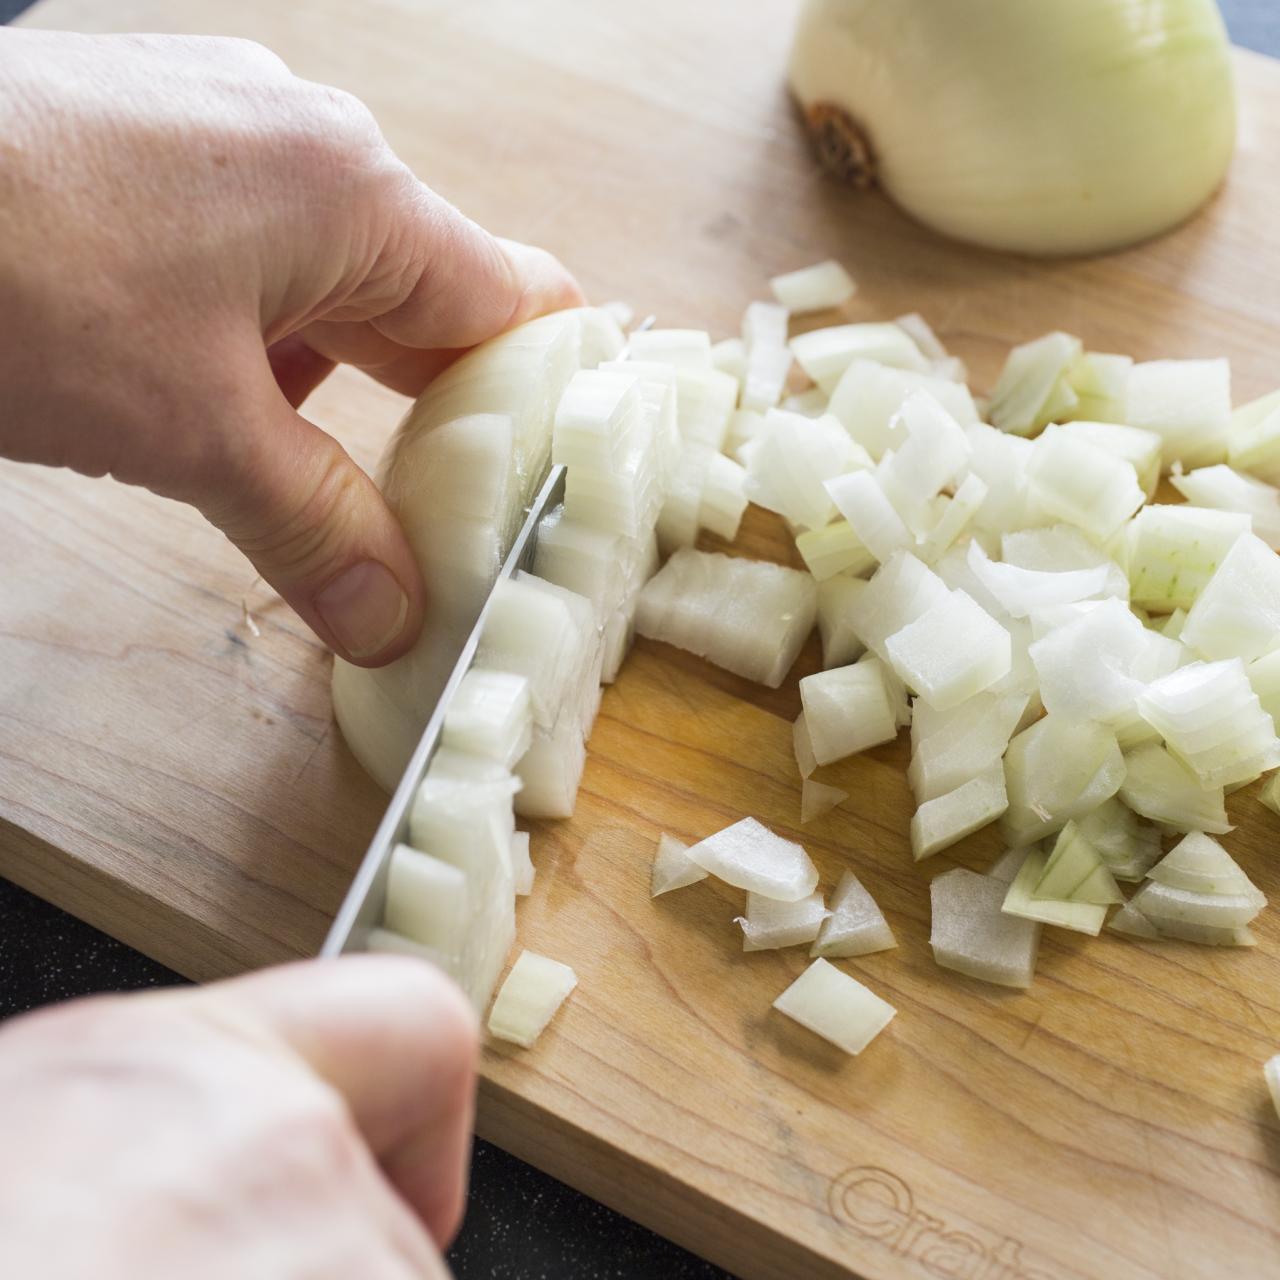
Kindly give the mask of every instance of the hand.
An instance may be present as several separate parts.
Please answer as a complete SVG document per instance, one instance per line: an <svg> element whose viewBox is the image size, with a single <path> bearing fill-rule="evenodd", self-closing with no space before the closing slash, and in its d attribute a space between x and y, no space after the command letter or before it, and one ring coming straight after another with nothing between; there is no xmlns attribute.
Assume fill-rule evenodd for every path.
<svg viewBox="0 0 1280 1280"><path fill-rule="evenodd" d="M55 1280L331 1280L406 1280L449 1275L439 1254L458 1226L464 1197L477 1036L475 1015L455 985L427 964L396 956L301 963L197 990L84 1000L17 1019L0 1031L0 1275Z"/></svg>
<svg viewBox="0 0 1280 1280"><path fill-rule="evenodd" d="M0 455L114 477L193 504L222 529L325 642L354 663L379 666L409 649L423 622L424 588L404 534L372 483L335 442L294 410L337 361L354 364L399 391L415 395L457 352L532 316L582 300L575 282L553 258L538 250L490 236L416 179L393 155L367 109L345 93L298 79L269 50L245 41L151 36L97 37L0 29L0 316Z"/></svg>

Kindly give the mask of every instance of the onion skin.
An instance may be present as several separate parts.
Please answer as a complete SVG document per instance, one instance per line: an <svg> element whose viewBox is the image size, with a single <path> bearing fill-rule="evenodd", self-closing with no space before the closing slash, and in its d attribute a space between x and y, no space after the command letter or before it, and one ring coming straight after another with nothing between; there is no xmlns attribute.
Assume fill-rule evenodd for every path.
<svg viewBox="0 0 1280 1280"><path fill-rule="evenodd" d="M855 186L878 185L912 217L947 236L996 249L1039 255L1086 254L1110 250L1163 233L1195 213L1222 183L1235 145L1236 111L1229 43L1215 0L829 0L806 0L790 58L789 81L824 164Z"/></svg>

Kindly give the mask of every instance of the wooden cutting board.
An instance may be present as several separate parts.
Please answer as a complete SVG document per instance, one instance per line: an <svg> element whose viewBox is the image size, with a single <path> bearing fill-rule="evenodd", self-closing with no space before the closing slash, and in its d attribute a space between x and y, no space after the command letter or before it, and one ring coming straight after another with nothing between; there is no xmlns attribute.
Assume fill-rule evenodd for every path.
<svg viewBox="0 0 1280 1280"><path fill-rule="evenodd" d="M799 951L743 956L733 923L738 896L708 883L651 903L646 885L658 831L695 839L748 814L797 835L799 790L790 751L797 690L762 691L672 651L642 643L604 702L576 819L535 829L536 893L520 910L520 942L574 965L582 984L534 1052L485 1051L479 1129L490 1139L744 1276L1025 1280L1280 1277L1280 1128L1265 1099L1260 1063L1280 1048L1280 908L1263 914L1256 951L1237 953L1047 932L1033 989L1006 992L936 969L928 949L928 878L958 862L982 868L999 845L990 832L917 868L908 855L904 745L877 750L832 772L853 798L801 834L829 884L849 864L885 908L901 947L847 966L900 1010L894 1024L859 1060L844 1057L768 1008L806 960ZM351 88L369 102L397 150L439 190L497 231L546 244L573 265L593 298L626 297L640 313L728 333L771 273L836 255L862 284L851 315L878 318L921 309L988 386L1008 345L1062 326L1104 352L1232 356L1240 401L1280 384L1280 229L1274 211L1280 160L1280 65L1241 54L1242 145L1227 191L1205 215L1163 242L1094 262L1034 263L956 248L909 224L877 197L852 197L822 179L799 135L781 83L792 0L678 2L318 0L305 6L246 0L45 0L27 20L46 27L232 33L267 42L301 75ZM315 952L377 819L383 799L351 760L330 720L327 656L216 533L187 509L108 482L0 465L0 872L195 979ZM357 376L340 372L313 398L308 410L370 466L404 402ZM1233 799L1233 851L1273 900L1280 900L1279 824L1247 792ZM760 555L790 556L778 526L753 518L744 539Z"/></svg>

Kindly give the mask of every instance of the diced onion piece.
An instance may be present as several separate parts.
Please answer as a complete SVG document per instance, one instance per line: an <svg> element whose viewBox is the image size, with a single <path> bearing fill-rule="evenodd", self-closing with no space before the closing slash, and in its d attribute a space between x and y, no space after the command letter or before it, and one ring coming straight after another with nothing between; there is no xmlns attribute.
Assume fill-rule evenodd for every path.
<svg viewBox="0 0 1280 1280"><path fill-rule="evenodd" d="M677 421L681 437L688 444L699 444L718 450L722 449L730 418L738 402L739 386L737 379L722 370L709 368L677 368Z"/></svg>
<svg viewBox="0 0 1280 1280"><path fill-rule="evenodd" d="M573 816L577 793L585 766L586 756L584 729L579 716L567 709L551 728L536 727L530 748L517 764L517 772L522 785L516 801L516 812L525 817L566 818Z"/></svg>
<svg viewBox="0 0 1280 1280"><path fill-rule="evenodd" d="M1221 844L1204 833L1194 832L1189 834L1147 872L1147 878L1157 883L1193 892L1212 894L1256 895L1263 902L1260 892Z"/></svg>
<svg viewBox="0 0 1280 1280"><path fill-rule="evenodd" d="M1249 533L1249 518L1238 514L1210 511L1189 506L1156 504L1142 509L1126 529L1124 536L1125 560L1130 581L1132 603L1156 612L1191 608L1237 540Z"/></svg>
<svg viewBox="0 0 1280 1280"><path fill-rule="evenodd" d="M640 416L638 378L631 372L590 370L583 369L574 374L559 401L554 420L552 443L552 463L596 469L609 469L621 464L627 438Z"/></svg>
<svg viewBox="0 0 1280 1280"><path fill-rule="evenodd" d="M789 315L788 307L777 302L756 301L748 304L742 322L742 337L749 357L754 347L786 347Z"/></svg>
<svg viewBox="0 0 1280 1280"><path fill-rule="evenodd" d="M818 766L809 734L805 714L802 710L793 723L793 750L801 779L807 781Z"/></svg>
<svg viewBox="0 0 1280 1280"><path fill-rule="evenodd" d="M651 897L656 897L676 889L682 888L705 879L709 873L688 857L688 846L663 832L660 836L651 872Z"/></svg>
<svg viewBox="0 0 1280 1280"><path fill-rule="evenodd" d="M1054 418L1053 410L1062 400L1055 397L1066 373L1083 352L1080 339L1061 332L1054 332L1012 349L1007 358L993 393L989 412L991 422L1001 430L1023 436L1032 434ZM1071 393L1066 405L1073 408L1077 398Z"/></svg>
<svg viewBox="0 0 1280 1280"><path fill-rule="evenodd" d="M1191 608L1182 635L1182 642L1206 659L1242 658L1248 662L1275 647L1280 628L1280 558L1258 537L1246 534L1236 540Z"/></svg>
<svg viewBox="0 0 1280 1280"><path fill-rule="evenodd" d="M992 561L980 544L975 540L969 544L967 555L970 568L1005 611L1015 618L1026 617L1035 609L1055 604L1071 603L1097 595L1106 589L1109 573L1105 566L1056 572L1037 571L1010 564Z"/></svg>
<svg viewBox="0 0 1280 1280"><path fill-rule="evenodd" d="M1128 600L1129 586L1124 570L1108 554L1076 527L1064 522L1051 525L1005 532L1001 536L1001 552L1005 563L1025 569L1049 572L1102 568L1107 571L1107 577L1097 596Z"/></svg>
<svg viewBox="0 0 1280 1280"><path fill-rule="evenodd" d="M793 359L790 349L784 345L757 343L749 348L746 370L740 396L741 408L763 412L777 406L782 396Z"/></svg>
<svg viewBox="0 0 1280 1280"><path fill-rule="evenodd" d="M737 409L730 416L723 445L723 449L726 454L735 458L746 467L739 455L742 446L755 439L763 427L764 415L753 410Z"/></svg>
<svg viewBox="0 0 1280 1280"><path fill-rule="evenodd" d="M1026 468L1033 498L1048 513L1079 527L1099 542L1107 540L1143 505L1144 496L1132 464L1095 445L1051 426L1035 442Z"/></svg>
<svg viewBox="0 0 1280 1280"><path fill-rule="evenodd" d="M888 639L938 605L950 599L950 592L941 579L914 556L905 552L896 552L888 558L863 590L849 601L847 615L851 626L867 648L884 661L889 662Z"/></svg>
<svg viewBox="0 0 1280 1280"><path fill-rule="evenodd" d="M930 885L931 911L931 945L937 965L983 981L1014 988L1027 988L1031 985L1038 950L1040 924L1008 914L1001 909L1008 889L1004 881L959 867L934 878Z"/></svg>
<svg viewBox="0 0 1280 1280"><path fill-rule="evenodd" d="M1280 550L1280 490L1265 482L1237 471L1223 463L1179 474L1175 473L1171 478L1172 485L1192 504L1202 508L1229 511L1246 514L1251 518L1253 532L1273 550Z"/></svg>
<svg viewBox="0 0 1280 1280"><path fill-rule="evenodd" d="M918 557L927 564L932 564L950 549L964 532L985 501L988 491L986 483L977 475L969 473L960 484L952 498L944 499L945 507L933 525L919 542L917 549Z"/></svg>
<svg viewBox="0 0 1280 1280"><path fill-rule="evenodd" d="M1151 430L1163 437L1163 464L1167 471L1177 461L1190 469L1226 460L1227 437L1231 422L1230 367L1226 359L1164 360L1135 364L1128 374L1123 422L1131 426Z"/></svg>
<svg viewBox="0 0 1280 1280"><path fill-rule="evenodd" d="M691 329L652 329L632 331L627 340L627 354L633 360L671 364L678 369L702 370L711 368L711 344L709 334L704 331Z"/></svg>
<svg viewBox="0 0 1280 1280"><path fill-rule="evenodd" d="M806 777L802 782L801 809L801 825L806 824L832 811L848 798L848 792Z"/></svg>
<svg viewBox="0 0 1280 1280"><path fill-rule="evenodd" d="M928 363L915 344L895 323L861 323L819 329L791 338L790 346L796 360L811 380L830 395L845 370L858 358L922 373L928 372Z"/></svg>
<svg viewBox="0 0 1280 1280"><path fill-rule="evenodd" d="M1251 473L1272 484L1280 484L1280 392L1274 392L1235 411L1228 434L1228 460L1231 466Z"/></svg>
<svg viewBox="0 0 1280 1280"><path fill-rule="evenodd" d="M792 314L801 314L838 307L851 298L856 290L855 282L842 265L834 260L828 259L820 263L776 276L768 281L775 299Z"/></svg>
<svg viewBox="0 0 1280 1280"><path fill-rule="evenodd" d="M1028 854L1017 874L1009 885L1001 909L1010 915L1095 936L1099 933L1106 918L1107 906L1081 902L1054 901L1036 898L1033 892L1035 886L1043 876L1048 857L1043 851L1033 849Z"/></svg>
<svg viewBox="0 0 1280 1280"><path fill-rule="evenodd" d="M910 830L913 858L919 861L949 847L1000 817L1008 807L1004 771L997 763L982 774L963 784L955 790L921 804L912 817Z"/></svg>
<svg viewBox="0 0 1280 1280"><path fill-rule="evenodd" d="M589 600L594 610L597 626L602 626L610 614L622 605L627 584L625 576L618 572L619 565L632 541L566 516L565 507L559 506L547 514L539 525L532 571L536 577L574 592Z"/></svg>
<svg viewBox="0 0 1280 1280"><path fill-rule="evenodd" d="M732 541L736 538L748 501L746 492L747 474L742 466L722 454L714 453L708 459L698 511L698 524L727 541Z"/></svg>
<svg viewBox="0 0 1280 1280"><path fill-rule="evenodd" d="M870 467L870 460L831 416L812 419L772 408L766 415L751 454L746 477L746 495L752 502L783 515L794 524L813 530L823 529L835 514L832 498L824 484L855 467Z"/></svg>
<svg viewBox="0 0 1280 1280"><path fill-rule="evenodd" d="M1163 620L1160 630L1161 634L1167 638L1180 640L1182 631L1187 615L1185 609L1177 608Z"/></svg>
<svg viewBox="0 0 1280 1280"><path fill-rule="evenodd" d="M1012 658L1010 634L962 591L957 590L885 640L885 647L893 668L906 684L940 710L947 710L992 686L1010 671Z"/></svg>
<svg viewBox="0 0 1280 1280"><path fill-rule="evenodd" d="M746 818L686 849L687 857L710 874L735 887L785 902L795 902L807 897L817 888L818 871L802 846L778 836L753 818Z"/></svg>
<svg viewBox="0 0 1280 1280"><path fill-rule="evenodd" d="M461 868L401 843L393 850L389 864L385 918L386 927L420 945L426 946L446 957L460 956L470 920L467 877Z"/></svg>
<svg viewBox="0 0 1280 1280"><path fill-rule="evenodd" d="M1030 646L1029 653L1039 679L1042 700L1046 709L1065 718L1115 722L1131 711L1144 685L1134 673L1147 655L1147 631L1120 600L1106 599L1068 623L1053 630Z"/></svg>
<svg viewBox="0 0 1280 1280"><path fill-rule="evenodd" d="M895 553L914 546L915 538L884 492L874 474L863 469L826 480L824 487L835 506L850 524L859 540L878 561L885 562Z"/></svg>
<svg viewBox="0 0 1280 1280"><path fill-rule="evenodd" d="M626 330L631 326L635 316L634 308L624 300L615 299L600 304L599 310L606 315L622 330Z"/></svg>
<svg viewBox="0 0 1280 1280"><path fill-rule="evenodd" d="M823 922L828 916L822 893L818 891L797 901L787 902L749 892L747 898L746 916L735 919L743 931L743 950L748 952L781 948L813 942L817 937Z"/></svg>
<svg viewBox="0 0 1280 1280"><path fill-rule="evenodd" d="M864 447L877 462L888 449L900 443L903 434L896 416L909 395L923 391L931 395L950 416L966 428L978 421L977 411L968 389L962 385L926 372L915 372L865 360L855 360L842 375L830 397L828 410L839 419L854 440Z"/></svg>
<svg viewBox="0 0 1280 1280"><path fill-rule="evenodd" d="M1264 710L1280 727L1280 649L1276 649L1251 662L1247 668L1248 679Z"/></svg>
<svg viewBox="0 0 1280 1280"><path fill-rule="evenodd" d="M810 572L819 583L838 574L859 575L874 568L878 561L860 541L847 520L839 519L822 528L806 530L796 537L796 547Z"/></svg>
<svg viewBox="0 0 1280 1280"><path fill-rule="evenodd" d="M1082 420L1094 419L1093 425L1119 424L1124 421L1126 391L1129 375L1134 363L1132 358L1124 355L1084 352L1067 371L1067 380L1078 401L1074 412ZM1157 478L1159 468L1157 443Z"/></svg>
<svg viewBox="0 0 1280 1280"><path fill-rule="evenodd" d="M859 664L879 664L882 669L882 674L890 702L894 710L896 722L899 727L909 727L912 722L912 705L905 685L890 666L883 664L874 654L867 652L858 659Z"/></svg>
<svg viewBox="0 0 1280 1280"><path fill-rule="evenodd" d="M712 460L719 455L713 447L705 445L685 445L682 450L679 463L655 527L660 547L665 553L680 547L692 547L696 540L703 511L703 494Z"/></svg>
<svg viewBox="0 0 1280 1280"><path fill-rule="evenodd" d="M894 739L898 728L895 712L885 680L883 663L874 660L822 671L803 678L799 685L806 726L816 761L821 766Z"/></svg>
<svg viewBox="0 0 1280 1280"><path fill-rule="evenodd" d="M532 713L528 681L524 676L472 667L464 677L448 706L441 741L443 746L495 761L509 768L524 754L530 744L532 729Z"/></svg>
<svg viewBox="0 0 1280 1280"><path fill-rule="evenodd" d="M913 312L897 317L894 322L910 337L924 356L935 364L953 358L930 325L920 313Z"/></svg>
<svg viewBox="0 0 1280 1280"><path fill-rule="evenodd" d="M1116 794L1125 776L1125 762L1114 734L1098 723L1069 721L1054 715L1047 715L1013 739L1003 762L1010 804L1005 824L1015 844L1026 844L1057 832L1070 820L1082 817Z"/></svg>
<svg viewBox="0 0 1280 1280"><path fill-rule="evenodd" d="M801 414L807 417L819 417L828 411L828 395L820 388L815 386L795 394L785 397L780 405L783 410Z"/></svg>
<svg viewBox="0 0 1280 1280"><path fill-rule="evenodd" d="M488 1031L497 1038L527 1048L534 1044L577 983L577 976L569 966L523 949L502 985L488 1016Z"/></svg>
<svg viewBox="0 0 1280 1280"><path fill-rule="evenodd" d="M793 664L817 617L817 587L810 575L781 566L681 548L641 590L636 622L639 634L689 650L734 673L776 689Z"/></svg>
<svg viewBox="0 0 1280 1280"><path fill-rule="evenodd" d="M809 954L831 958L855 957L897 947L896 940L878 905L852 872L844 870L831 900L830 911Z"/></svg>
<svg viewBox="0 0 1280 1280"><path fill-rule="evenodd" d="M1161 856L1161 842L1159 828L1141 821L1121 800L1113 797L1088 814L1076 820L1081 833L1099 853L1113 876L1126 881L1139 881Z"/></svg>
<svg viewBox="0 0 1280 1280"><path fill-rule="evenodd" d="M532 892L536 871L531 859L529 833L516 830L511 837L511 855L515 893L520 896L528 896Z"/></svg>
<svg viewBox="0 0 1280 1280"><path fill-rule="evenodd" d="M1136 908L1127 903L1108 921L1107 928L1119 933L1148 940L1158 940L1161 936L1155 925Z"/></svg>
<svg viewBox="0 0 1280 1280"><path fill-rule="evenodd" d="M1089 842L1075 822L1069 821L1059 834L1039 879L1032 889L1032 896L1038 899L1110 905L1120 903L1124 900L1099 851Z"/></svg>
<svg viewBox="0 0 1280 1280"><path fill-rule="evenodd" d="M1243 663L1238 658L1212 663L1192 663L1150 684L1138 698L1138 708L1144 718L1162 734L1169 748L1195 771L1203 788L1218 788L1248 781L1280 765L1280 743L1271 718L1262 708L1248 680Z"/></svg>
<svg viewBox="0 0 1280 1280"><path fill-rule="evenodd" d="M985 873L986 878L999 881L1006 886L1013 881L1024 862L1029 851L1025 848L1013 848L1004 851Z"/></svg>
<svg viewBox="0 0 1280 1280"><path fill-rule="evenodd" d="M987 486L987 497L974 519L974 528L1000 533L1047 521L1030 503L1030 492L1026 477L1026 468L1033 446L1031 441L998 430L984 423L973 423L965 427L970 446L969 474L978 476Z"/></svg>
<svg viewBox="0 0 1280 1280"><path fill-rule="evenodd" d="M713 344L710 350L710 358L712 367L728 373L741 383L746 375L746 345L741 337L731 337Z"/></svg>
<svg viewBox="0 0 1280 1280"><path fill-rule="evenodd" d="M884 456L876 475L885 494L910 527L922 534L928 527L925 517L934 498L954 483L967 466L970 450L967 436L958 422L925 390L909 394L899 411L903 439Z"/></svg>
<svg viewBox="0 0 1280 1280"><path fill-rule="evenodd" d="M817 958L773 1003L774 1008L849 1054L857 1055L887 1026L896 1013L894 1007L823 958Z"/></svg>
<svg viewBox="0 0 1280 1280"><path fill-rule="evenodd" d="M1183 832L1197 831L1224 834L1232 829L1225 812L1222 788L1204 789L1195 773L1157 742L1138 746L1125 754L1126 772L1119 793L1120 799L1133 811L1166 827Z"/></svg>
<svg viewBox="0 0 1280 1280"><path fill-rule="evenodd" d="M1270 1059L1264 1066L1264 1077L1270 1093L1272 1102L1278 1117L1280 1117L1280 1053Z"/></svg>
<svg viewBox="0 0 1280 1280"><path fill-rule="evenodd" d="M943 713L922 698L915 703L912 727L913 753L907 777L918 804L953 790L999 763L1028 703L1027 695L983 693Z"/></svg>
<svg viewBox="0 0 1280 1280"><path fill-rule="evenodd" d="M588 600L574 592L554 586L521 571L512 578L501 581L494 589L476 657L476 666L522 675L527 678L535 724L550 728L586 661L588 639L595 631L593 611Z"/></svg>
<svg viewBox="0 0 1280 1280"><path fill-rule="evenodd" d="M817 621L822 647L824 668L843 666L856 660L861 656L865 648L854 627L855 601L870 585L861 579L836 576L819 582L818 591Z"/></svg>
<svg viewBox="0 0 1280 1280"><path fill-rule="evenodd" d="M1130 899L1130 905L1139 910L1161 930L1168 924L1192 923L1219 928L1243 927L1253 920L1265 904L1265 899L1256 891L1240 894L1202 893L1177 888L1147 880Z"/></svg>
<svg viewBox="0 0 1280 1280"><path fill-rule="evenodd" d="M1160 478L1162 440L1158 433L1122 424L1118 421L1097 421L1079 420L1062 424L1056 429L1069 439L1081 440L1127 462L1134 468L1138 482L1148 500L1154 497ZM1127 357L1109 357L1124 360L1131 364Z"/></svg>

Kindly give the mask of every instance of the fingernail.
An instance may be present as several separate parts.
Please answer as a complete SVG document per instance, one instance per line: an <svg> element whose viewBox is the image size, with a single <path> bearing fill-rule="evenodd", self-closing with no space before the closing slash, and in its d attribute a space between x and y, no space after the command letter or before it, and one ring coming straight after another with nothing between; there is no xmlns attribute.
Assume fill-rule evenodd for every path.
<svg viewBox="0 0 1280 1280"><path fill-rule="evenodd" d="M327 584L314 599L314 606L338 643L352 659L370 658L388 646L402 633L408 611L408 597L397 580L384 564L371 560L359 563L345 570Z"/></svg>

